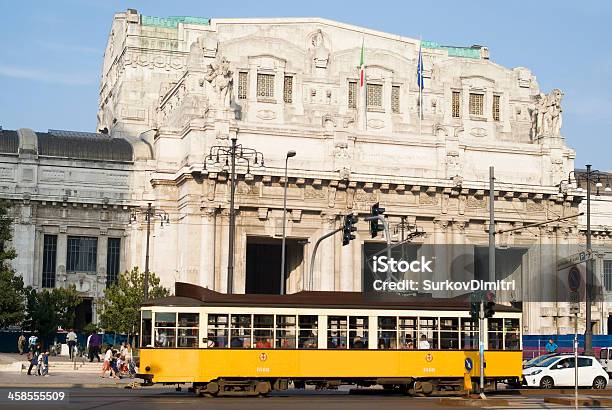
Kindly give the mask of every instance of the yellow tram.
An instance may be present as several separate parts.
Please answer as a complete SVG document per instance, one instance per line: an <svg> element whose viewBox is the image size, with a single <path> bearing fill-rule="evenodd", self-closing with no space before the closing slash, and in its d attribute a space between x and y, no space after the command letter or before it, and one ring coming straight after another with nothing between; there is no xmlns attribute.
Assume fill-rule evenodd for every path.
<svg viewBox="0 0 612 410"><path fill-rule="evenodd" d="M304 292L288 295L221 294L195 285L178 282L175 296L148 301L141 309L140 371L138 375L145 383L192 384L195 392L205 395L235 395L266 394L272 390L285 390L292 382L295 388L303 388L308 384L332 388L341 384L368 386L378 384L384 387L428 394L437 389L462 389L467 364L471 369L468 377L479 378L478 323L470 318L466 300L392 296L378 298L355 292ZM498 306L494 318L486 320L485 345L486 382L519 381L522 368L521 335L521 312L511 307Z"/></svg>

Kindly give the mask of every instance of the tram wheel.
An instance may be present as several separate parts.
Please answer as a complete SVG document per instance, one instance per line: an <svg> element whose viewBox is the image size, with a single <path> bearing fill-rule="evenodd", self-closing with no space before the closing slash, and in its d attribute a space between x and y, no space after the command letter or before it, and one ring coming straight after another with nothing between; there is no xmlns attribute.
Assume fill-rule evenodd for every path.
<svg viewBox="0 0 612 410"><path fill-rule="evenodd" d="M261 381L257 383L255 387L255 391L261 396L267 395L270 392L271 388L270 383L267 381Z"/></svg>

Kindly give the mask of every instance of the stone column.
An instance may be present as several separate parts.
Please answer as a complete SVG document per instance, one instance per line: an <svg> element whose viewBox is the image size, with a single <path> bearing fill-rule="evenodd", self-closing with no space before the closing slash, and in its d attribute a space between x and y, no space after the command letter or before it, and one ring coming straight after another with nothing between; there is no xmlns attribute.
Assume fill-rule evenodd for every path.
<svg viewBox="0 0 612 410"><path fill-rule="evenodd" d="M66 283L67 279L66 275L67 273L67 236L66 232L67 228L66 226L60 226L57 241L56 271L57 273L58 282L56 283L56 287L64 287Z"/></svg>
<svg viewBox="0 0 612 410"><path fill-rule="evenodd" d="M24 281L24 285L38 285L34 281L34 268L35 228L33 214L34 210L32 205L29 202L16 208L20 211L20 215L16 217L13 226L14 233L12 241L14 248L18 250L18 257L11 263L15 271L22 275Z"/></svg>
<svg viewBox="0 0 612 410"><path fill-rule="evenodd" d="M319 247L317 259L319 260L314 262L319 265L318 276L316 270L314 280L315 290L328 291L333 291L335 286L335 255L334 253L336 238L333 236L322 241ZM336 214L322 214L322 219L323 219L321 235L335 229Z"/></svg>
<svg viewBox="0 0 612 410"><path fill-rule="evenodd" d="M215 275L215 238L216 208L206 208L202 210L201 221L200 259L199 274L197 284L205 288L214 289Z"/></svg>
<svg viewBox="0 0 612 410"><path fill-rule="evenodd" d="M99 282L103 288L105 288L107 272L108 272L107 260L108 248L108 240L107 231L104 227L104 229L100 229L100 233L98 237L97 250L97 265L96 282L98 282L98 277L105 279ZM98 293L97 289L93 290Z"/></svg>
<svg viewBox="0 0 612 410"><path fill-rule="evenodd" d="M223 293L227 292L228 247L229 241L229 209L223 209L221 212L221 218L216 218L218 222L220 219L219 228L220 240L216 247L219 249L219 274L215 277L218 281L216 285L219 292Z"/></svg>
<svg viewBox="0 0 612 410"><path fill-rule="evenodd" d="M41 227L35 227L35 246L34 250L33 279L33 285L37 287L42 287L42 259L44 239L44 235L43 231ZM56 273L56 281L57 279L57 271Z"/></svg>
<svg viewBox="0 0 612 410"><path fill-rule="evenodd" d="M435 257L435 261L434 265L433 274L427 273L421 273L419 279L422 285L424 280L430 279L436 282L440 282L449 279L449 255L447 249L449 242L447 239L447 232L449 224L449 221L442 219L434 219L434 244L426 247L432 248L432 255L424 255L428 258ZM435 297L448 297L448 292L444 291L433 291L432 294Z"/></svg>

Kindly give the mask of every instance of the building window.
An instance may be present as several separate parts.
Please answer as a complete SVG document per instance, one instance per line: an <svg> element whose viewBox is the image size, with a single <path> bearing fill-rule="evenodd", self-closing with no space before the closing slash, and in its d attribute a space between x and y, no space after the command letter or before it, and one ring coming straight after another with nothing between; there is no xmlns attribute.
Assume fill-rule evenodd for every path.
<svg viewBox="0 0 612 410"><path fill-rule="evenodd" d="M97 257L97 238L91 237L69 236L68 239L67 262L67 271L72 273L77 272L96 273Z"/></svg>
<svg viewBox="0 0 612 410"><path fill-rule="evenodd" d="M238 99L246 99L247 97L248 83L248 73L246 72L239 72L238 85Z"/></svg>
<svg viewBox="0 0 612 410"><path fill-rule="evenodd" d="M452 117L455 118L459 118L460 116L460 103L461 93L458 91L453 91L452 94Z"/></svg>
<svg viewBox="0 0 612 410"><path fill-rule="evenodd" d="M357 82L355 81L349 81L348 86L348 108L356 108L357 104Z"/></svg>
<svg viewBox="0 0 612 410"><path fill-rule="evenodd" d="M285 76L284 78L283 99L285 103L292 103L293 83L293 76Z"/></svg>
<svg viewBox="0 0 612 410"><path fill-rule="evenodd" d="M498 95L493 95L492 114L493 120L495 121L499 121L500 119L500 96Z"/></svg>
<svg viewBox="0 0 612 410"><path fill-rule="evenodd" d="M106 285L107 287L118 282L118 279L120 267L120 252L121 238L108 238L107 251L107 280Z"/></svg>
<svg viewBox="0 0 612 410"><path fill-rule="evenodd" d="M263 98L274 98L274 74L266 74L258 73L257 78L257 96Z"/></svg>
<svg viewBox="0 0 612 410"><path fill-rule="evenodd" d="M392 86L391 99L391 104L392 112L395 113L399 113L400 111L400 87L398 86Z"/></svg>
<svg viewBox="0 0 612 410"><path fill-rule="evenodd" d="M484 110L483 111L484 101L484 94L469 93L469 111L470 115L483 116Z"/></svg>
<svg viewBox="0 0 612 410"><path fill-rule="evenodd" d="M604 260L603 271L604 282L605 290L609 292L612 292L612 260Z"/></svg>
<svg viewBox="0 0 612 410"><path fill-rule="evenodd" d="M43 255L42 278L42 287L47 288L55 288L56 271L57 249L57 235L44 235L43 246Z"/></svg>
<svg viewBox="0 0 612 410"><path fill-rule="evenodd" d="M366 84L366 104L368 108L382 108L382 102L383 86L379 84Z"/></svg>

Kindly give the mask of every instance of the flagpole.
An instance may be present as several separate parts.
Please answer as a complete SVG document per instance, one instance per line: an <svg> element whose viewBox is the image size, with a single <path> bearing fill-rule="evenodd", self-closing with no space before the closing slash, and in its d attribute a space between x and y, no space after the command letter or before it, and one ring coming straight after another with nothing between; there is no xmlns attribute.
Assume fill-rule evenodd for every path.
<svg viewBox="0 0 612 410"><path fill-rule="evenodd" d="M420 36L419 41L418 69L419 73L418 74L419 99L419 137L422 137L422 130L423 108L423 84L424 86L423 77L422 51L422 39Z"/></svg>

